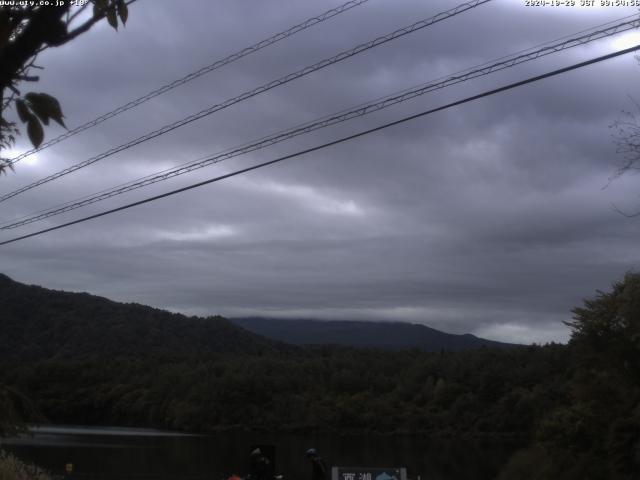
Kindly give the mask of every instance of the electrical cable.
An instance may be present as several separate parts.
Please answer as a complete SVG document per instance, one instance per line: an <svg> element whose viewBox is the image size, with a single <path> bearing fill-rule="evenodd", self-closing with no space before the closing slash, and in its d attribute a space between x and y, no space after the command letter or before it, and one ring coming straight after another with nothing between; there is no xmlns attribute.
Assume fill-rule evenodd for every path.
<svg viewBox="0 0 640 480"><path fill-rule="evenodd" d="M403 123L437 112L522 86L528 84L565 73L639 50L640 44L635 46L555 70L520 81L516 82L469 97L435 108L412 115L348 136L255 165L161 194L62 224L0 242L0 246L2 246L90 220L128 209L137 206L148 203L180 193L258 169L342 143Z"/></svg>
<svg viewBox="0 0 640 480"><path fill-rule="evenodd" d="M370 0L351 0L335 8L329 10L319 15L310 18L299 24L243 49L187 75L162 86L146 94L75 128L71 130L13 158L7 161L12 165L23 159L95 126L173 89L206 74L289 37L362 4Z"/></svg>
<svg viewBox="0 0 640 480"><path fill-rule="evenodd" d="M408 89L372 102L359 105L351 109L282 131L241 146L232 148L214 155L202 157L196 160L90 195L13 220L0 225L0 230L12 229L70 211L140 188L203 168L237 156L265 148L300 135L372 113L409 100L424 94L517 65L570 48L581 45L632 29L640 26L640 19L636 19L616 24L607 28L588 32L578 37L572 38L534 50L526 50L512 56L501 57L501 61L492 63L486 62L479 67L472 67L439 80Z"/></svg>
<svg viewBox="0 0 640 480"><path fill-rule="evenodd" d="M479 6L493 0L473 0L459 5L449 10L397 30L360 45L280 78L267 83L261 86L196 113L144 135L89 159L74 165L6 194L0 196L0 202L5 201L19 194L69 174L148 140L152 139L238 103L321 69L339 62L393 40L432 25Z"/></svg>

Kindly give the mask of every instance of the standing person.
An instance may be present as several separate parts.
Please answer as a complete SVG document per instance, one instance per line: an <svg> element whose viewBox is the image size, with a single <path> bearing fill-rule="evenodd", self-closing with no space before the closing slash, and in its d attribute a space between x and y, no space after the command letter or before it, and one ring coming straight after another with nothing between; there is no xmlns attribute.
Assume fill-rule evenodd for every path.
<svg viewBox="0 0 640 480"><path fill-rule="evenodd" d="M327 480L327 469L324 461L318 454L315 448L311 448L305 453L310 462L312 467L312 471L311 480Z"/></svg>
<svg viewBox="0 0 640 480"><path fill-rule="evenodd" d="M250 476L251 480L272 480L273 475L272 472L272 468L270 460L264 455L260 448L256 448L251 452L250 461Z"/></svg>

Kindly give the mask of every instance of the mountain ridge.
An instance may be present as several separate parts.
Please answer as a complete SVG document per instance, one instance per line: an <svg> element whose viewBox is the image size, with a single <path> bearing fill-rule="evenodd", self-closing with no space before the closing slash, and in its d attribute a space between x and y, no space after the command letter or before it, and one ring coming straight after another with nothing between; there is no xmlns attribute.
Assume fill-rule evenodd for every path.
<svg viewBox="0 0 640 480"><path fill-rule="evenodd" d="M141 356L176 356L242 353L254 354L290 351L306 345L324 345L391 350L418 348L424 351L455 351L485 347L506 348L514 345L478 338L470 334L457 335L446 333L423 325L400 322L380 322L345 320L266 319L262 317L228 319L218 316L202 317L188 316L135 303L123 303L87 293L66 292L18 282L0 273L0 360L81 359L92 357Z"/></svg>
<svg viewBox="0 0 640 480"><path fill-rule="evenodd" d="M207 317L191 317L135 303L121 303L87 293L65 292L17 282L0 273L0 360L32 360L56 358L63 359L96 357L131 356L204 355L220 353L255 353L286 350L290 347L249 332L219 316Z"/></svg>
<svg viewBox="0 0 640 480"><path fill-rule="evenodd" d="M276 340L295 345L333 345L362 348L376 348L388 350L396 350L418 348L427 351L456 351L483 347L494 348L512 348L519 345L489 340L470 334L451 334L420 324L395 321L320 320L316 319L291 319L256 317L229 318L232 322L254 333Z"/></svg>

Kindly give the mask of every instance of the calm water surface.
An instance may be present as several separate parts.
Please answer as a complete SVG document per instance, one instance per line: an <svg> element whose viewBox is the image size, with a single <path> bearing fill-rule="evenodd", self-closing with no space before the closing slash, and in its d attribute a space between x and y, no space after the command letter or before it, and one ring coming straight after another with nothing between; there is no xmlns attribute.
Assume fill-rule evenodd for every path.
<svg viewBox="0 0 640 480"><path fill-rule="evenodd" d="M329 436L235 432L203 436L175 434L156 430L76 427L44 427L34 430L31 436L3 440L3 448L12 452L27 462L35 463L55 473L63 473L65 463L74 463L74 476L79 480L88 478L131 479L208 479L219 480L231 473L245 474L248 469L248 458L251 445L266 444L276 446L276 470L285 476L285 480L305 480L311 477L304 451L315 447L331 466L407 467L409 478L425 480L474 480L493 479L514 451L513 446L475 442L439 442L408 436Z"/></svg>

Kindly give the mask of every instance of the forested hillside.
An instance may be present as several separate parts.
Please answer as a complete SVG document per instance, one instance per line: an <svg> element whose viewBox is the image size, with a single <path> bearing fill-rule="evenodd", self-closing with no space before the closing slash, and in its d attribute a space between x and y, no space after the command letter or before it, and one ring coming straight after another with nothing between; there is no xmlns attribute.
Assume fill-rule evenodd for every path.
<svg viewBox="0 0 640 480"><path fill-rule="evenodd" d="M228 320L221 317L198 318L181 315L136 304L123 304L85 293L70 293L21 284L0 273L0 305L4 311L0 323L0 358L15 359L80 358L98 355L176 355L233 352L255 353L266 349L290 349L277 341L300 345L336 345L391 349L419 348L428 351L451 351L483 347L506 347L510 345L483 339L470 335L452 335L424 326L404 323L290 320L251 318Z"/></svg>
<svg viewBox="0 0 640 480"><path fill-rule="evenodd" d="M528 438L536 419L551 408L566 394L562 380L567 369L565 347L556 345L499 351L483 350L441 354L412 351L395 352L334 348L322 348L286 354L189 356L168 358L115 358L104 361L55 360L32 362L1 362L2 380L14 386L36 400L39 407L50 420L59 423L146 426L201 432L238 427L274 431L334 432L423 433L438 436L480 436Z"/></svg>
<svg viewBox="0 0 640 480"><path fill-rule="evenodd" d="M458 438L469 436L518 441L523 447L505 468L501 479L636 479L640 466L640 274L629 274L608 293L601 293L573 311L571 344L490 349L486 348L456 352L427 352L416 349L396 351L347 347L290 348L250 334L221 319L192 319L140 306L116 306L107 300L26 287L3 278L1 323L0 390L13 393L2 398L29 398L36 412L52 422L156 427L202 432L234 428L287 431L354 433L405 433ZM69 350L88 330L82 318L100 319L122 335L111 338L108 329L87 338L80 352ZM20 328L25 313L36 310L42 316L38 327ZM100 313L100 306L119 312L118 321ZM158 329L162 334L148 336L137 328ZM49 338L53 346L44 351L36 346ZM162 344L170 332L175 337Z"/></svg>
<svg viewBox="0 0 640 480"><path fill-rule="evenodd" d="M70 293L21 284L0 273L0 359L25 361L30 360L100 357L144 357L150 355L194 355L225 352L254 353L279 350L287 347L246 331L220 317L198 318L168 312L137 304L122 304L85 293Z"/></svg>
<svg viewBox="0 0 640 480"><path fill-rule="evenodd" d="M326 321L302 319L286 319L247 317L229 319L234 323L252 332L277 340L298 345L328 345L355 346L361 348L377 348L391 350L399 350L413 348L436 352L441 350L454 351L484 347L498 347L507 348L515 345L483 339L470 334L458 335L445 333L423 325L398 322L344 321Z"/></svg>

